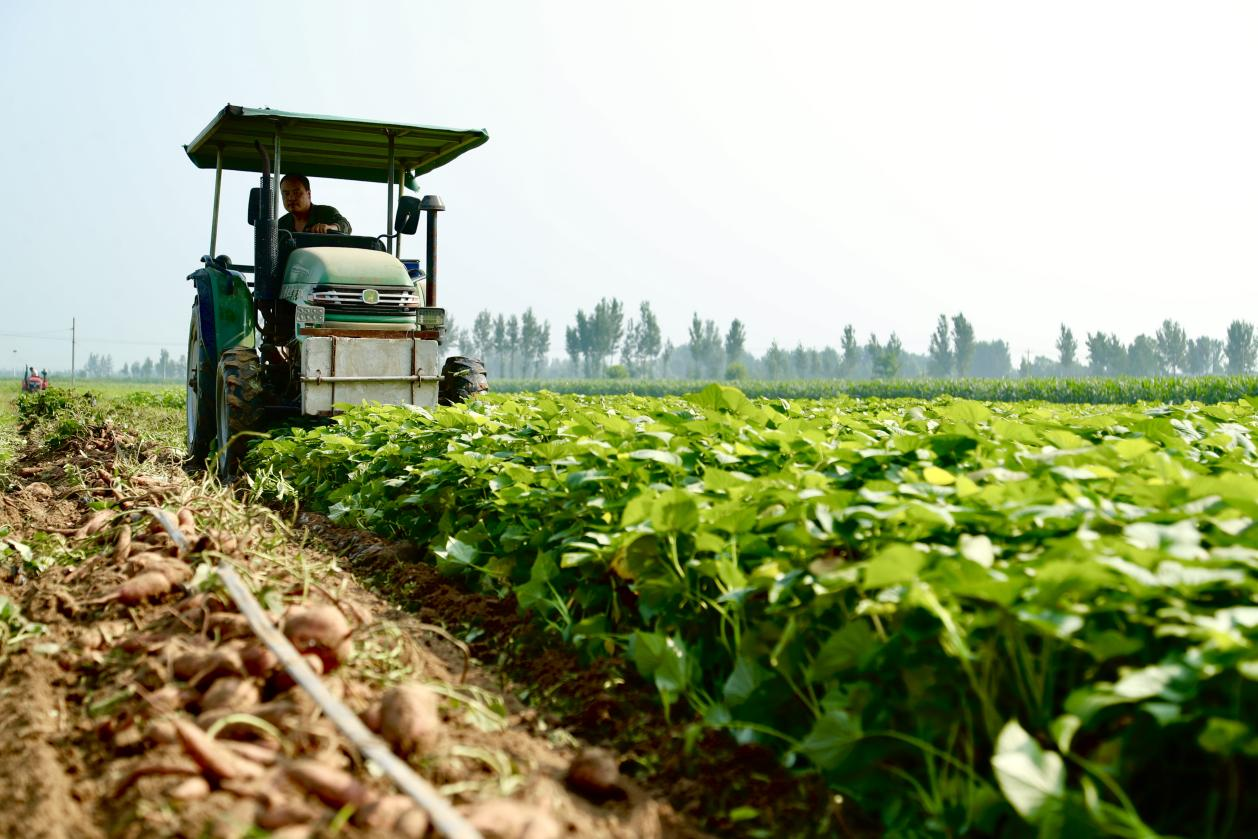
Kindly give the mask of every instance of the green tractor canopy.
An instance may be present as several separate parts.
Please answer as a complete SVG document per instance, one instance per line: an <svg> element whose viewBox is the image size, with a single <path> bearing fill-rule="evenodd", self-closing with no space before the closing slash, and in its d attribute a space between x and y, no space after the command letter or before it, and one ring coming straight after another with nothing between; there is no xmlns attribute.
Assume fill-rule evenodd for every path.
<svg viewBox="0 0 1258 839"><path fill-rule="evenodd" d="M222 169L260 173L261 161L254 144L258 142L269 148L279 140L282 158L272 161L276 171L297 171L309 176L382 183L397 179L398 171L416 177L436 169L489 140L486 130L461 130L250 108L227 104L190 144L183 148L197 168L216 168L220 150ZM396 164L392 180L389 165L391 156Z"/></svg>

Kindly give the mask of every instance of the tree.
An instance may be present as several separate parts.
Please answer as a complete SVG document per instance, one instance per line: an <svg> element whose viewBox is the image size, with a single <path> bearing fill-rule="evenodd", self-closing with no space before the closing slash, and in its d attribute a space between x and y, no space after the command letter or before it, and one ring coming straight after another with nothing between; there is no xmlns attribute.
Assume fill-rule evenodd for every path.
<svg viewBox="0 0 1258 839"><path fill-rule="evenodd" d="M903 348L897 334L893 332L874 365L875 375L879 378L893 379L897 377L901 368Z"/></svg>
<svg viewBox="0 0 1258 839"><path fill-rule="evenodd" d="M585 374L589 376L601 374L607 359L616 352L624 333L623 304L617 299L602 298L588 317L583 311L578 310L576 326L581 353L585 363Z"/></svg>
<svg viewBox="0 0 1258 839"><path fill-rule="evenodd" d="M1069 374L1077 365L1077 343L1072 331L1064 323L1060 325L1059 336L1056 342L1056 347L1058 351L1058 361L1063 373Z"/></svg>
<svg viewBox="0 0 1258 839"><path fill-rule="evenodd" d="M1156 351L1161 367L1161 372L1173 375L1183 372L1186 366L1188 342L1184 329L1176 322L1170 319L1165 319L1161 327L1155 334Z"/></svg>
<svg viewBox="0 0 1258 839"><path fill-rule="evenodd" d="M775 380L782 379L789 368L788 354L780 348L775 339L765 355L764 362L768 378Z"/></svg>
<svg viewBox="0 0 1258 839"><path fill-rule="evenodd" d="M520 326L520 349L523 362L523 376L537 375L549 349L549 323L541 324L530 306L521 317Z"/></svg>
<svg viewBox="0 0 1258 839"><path fill-rule="evenodd" d="M657 319L648 301L641 301L639 311L639 333L635 353L635 360L642 371L643 375L649 374L661 352L662 332Z"/></svg>
<svg viewBox="0 0 1258 839"><path fill-rule="evenodd" d="M486 360L493 344L493 318L487 310L483 310L477 314L473 324L471 338L471 345L468 349L470 355L481 357L482 361Z"/></svg>
<svg viewBox="0 0 1258 839"><path fill-rule="evenodd" d="M520 331L519 320L514 314L506 321L505 334L505 345L509 360L508 367L510 377L515 377L517 370L517 362L521 354Z"/></svg>
<svg viewBox="0 0 1258 839"><path fill-rule="evenodd" d="M622 347L622 362L633 375L649 375L656 358L660 352L661 332L658 322L648 302L644 301L640 305L638 320L630 320L626 327Z"/></svg>
<svg viewBox="0 0 1258 839"><path fill-rule="evenodd" d="M853 326L849 324L844 327L841 343L842 357L840 375L845 378L854 378L860 363L861 349Z"/></svg>
<svg viewBox="0 0 1258 839"><path fill-rule="evenodd" d="M1236 320L1230 324L1227 331L1225 352L1227 359L1227 369L1230 374L1243 374L1253 372L1255 365L1255 357L1258 353L1258 346L1255 342L1254 327L1252 323Z"/></svg>
<svg viewBox="0 0 1258 839"><path fill-rule="evenodd" d="M1222 341L1208 337L1203 336L1189 342L1186 365L1186 371L1193 375L1203 375L1219 373L1223 367L1224 345Z"/></svg>
<svg viewBox="0 0 1258 839"><path fill-rule="evenodd" d="M954 363L957 376L967 376L974 358L975 348L974 331L972 325L961 312L952 318L953 332Z"/></svg>
<svg viewBox="0 0 1258 839"><path fill-rule="evenodd" d="M938 319L936 328L930 339L929 353L931 374L938 377L947 377L952 374L953 366L953 357L947 315L940 314Z"/></svg>
<svg viewBox="0 0 1258 839"><path fill-rule="evenodd" d="M1116 335L1107 335L1100 331L1087 334L1085 343L1088 355L1088 371L1094 375L1101 376L1112 376L1121 374L1126 366L1126 349Z"/></svg>
<svg viewBox="0 0 1258 839"><path fill-rule="evenodd" d="M571 327L567 327L565 331L565 350L570 360L574 373L578 371L581 358L584 356L584 349L581 342L581 336L576 326Z"/></svg>
<svg viewBox="0 0 1258 839"><path fill-rule="evenodd" d="M1152 376L1157 375L1159 368L1159 363L1156 340L1146 335L1142 334L1137 336L1128 349L1127 356L1126 372L1135 376Z"/></svg>
<svg viewBox="0 0 1258 839"><path fill-rule="evenodd" d="M727 362L732 363L740 360L745 349L746 337L745 327L739 319L735 318L731 323L726 333L724 341L725 354Z"/></svg>
<svg viewBox="0 0 1258 839"><path fill-rule="evenodd" d="M1011 359L1010 351L1008 343L1002 340L976 342L974 346L974 357L970 373L975 376L990 378L1001 378L1010 375L1013 369Z"/></svg>
<svg viewBox="0 0 1258 839"><path fill-rule="evenodd" d="M721 366L722 344L720 334L713 320L702 321L696 311L693 315L689 331L689 350L698 372L702 375L716 377Z"/></svg>

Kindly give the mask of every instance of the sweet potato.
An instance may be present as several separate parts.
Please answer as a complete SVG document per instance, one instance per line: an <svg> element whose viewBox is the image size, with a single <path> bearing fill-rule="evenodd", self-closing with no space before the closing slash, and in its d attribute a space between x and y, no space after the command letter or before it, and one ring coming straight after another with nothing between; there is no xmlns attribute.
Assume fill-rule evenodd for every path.
<svg viewBox="0 0 1258 839"><path fill-rule="evenodd" d="M349 774L309 759L299 759L287 765L285 771L292 781L318 798L327 805L338 808L350 804L359 807L365 806L371 799L369 791Z"/></svg>
<svg viewBox="0 0 1258 839"><path fill-rule="evenodd" d="M406 757L416 751L423 753L429 751L441 737L443 725L439 715L437 693L419 684L406 684L392 687L383 696L380 705L380 734L392 747L399 756Z"/></svg>
<svg viewBox="0 0 1258 839"><path fill-rule="evenodd" d="M132 542L132 531L129 524L124 524L120 529L115 545L114 558L115 562L120 563L126 560L130 553Z"/></svg>
<svg viewBox="0 0 1258 839"><path fill-rule="evenodd" d="M207 632L218 636L219 640L226 640L234 638L251 637L253 633L247 618L239 613L229 612L213 612L208 615L205 625Z"/></svg>
<svg viewBox="0 0 1258 839"><path fill-rule="evenodd" d="M194 536L196 532L196 521L192 511L185 507L179 510L177 514L177 521L179 529L188 537Z"/></svg>
<svg viewBox="0 0 1258 839"><path fill-rule="evenodd" d="M318 814L313 806L302 800L291 800L280 799L269 802L267 806L261 809L256 817L257 825L267 831L274 831L288 826L303 824L315 818Z"/></svg>
<svg viewBox="0 0 1258 839"><path fill-rule="evenodd" d="M241 659L246 671L252 676L262 678L268 677L279 665L278 657L262 642L257 642L247 646L242 652ZM213 616L210 624L213 626Z"/></svg>
<svg viewBox="0 0 1258 839"><path fill-rule="evenodd" d="M354 814L353 823L357 826L373 831L400 833L394 829L401 818L409 811L416 808L416 804L409 796L402 794L395 794L385 796L368 804ZM420 811L423 816L423 831L418 834L421 838L427 830L427 816Z"/></svg>
<svg viewBox="0 0 1258 839"><path fill-rule="evenodd" d="M283 632L301 653L314 653L323 660L323 672L331 672L350 655L350 638L351 630L343 614L335 606L325 605L292 608L285 620Z"/></svg>
<svg viewBox="0 0 1258 839"><path fill-rule="evenodd" d="M227 676L215 680L206 691L200 704L203 711L220 709L243 710L258 704L260 700L260 690L251 680Z"/></svg>
<svg viewBox="0 0 1258 839"><path fill-rule="evenodd" d="M175 658L171 666L176 677L199 688L203 688L211 682L223 676L239 676L245 673L239 651L230 647L223 647L207 651L196 650L185 653Z"/></svg>
<svg viewBox="0 0 1258 839"><path fill-rule="evenodd" d="M172 788L167 795L174 799L184 801L197 801L208 797L210 793L210 786L203 776L194 776L186 779Z"/></svg>
<svg viewBox="0 0 1258 839"><path fill-rule="evenodd" d="M161 572L153 571L148 571L139 574L126 582L119 588L116 596L119 601L125 605L135 605L150 599L159 597L170 592L172 588L171 580Z"/></svg>
<svg viewBox="0 0 1258 839"><path fill-rule="evenodd" d="M219 780L234 779L246 779L256 777L263 773L263 767L256 763L238 755L212 739L197 726L184 720L175 719L174 725L181 744L190 757L204 770Z"/></svg>
<svg viewBox="0 0 1258 839"><path fill-rule="evenodd" d="M536 806L507 799L498 799L475 803L464 812L472 826L481 832L485 839L559 839L563 832L557 820L544 810Z"/></svg>
<svg viewBox="0 0 1258 839"><path fill-rule="evenodd" d="M186 582L192 578L193 574L192 568L182 561L152 552L144 552L132 556L130 560L130 566L134 571L143 572L156 571L167 577L172 584L180 584Z"/></svg>
<svg viewBox="0 0 1258 839"><path fill-rule="evenodd" d="M102 529L107 522L115 515L115 510L106 509L99 510L92 514L79 528L75 530L73 535L75 539L81 539L93 535Z"/></svg>

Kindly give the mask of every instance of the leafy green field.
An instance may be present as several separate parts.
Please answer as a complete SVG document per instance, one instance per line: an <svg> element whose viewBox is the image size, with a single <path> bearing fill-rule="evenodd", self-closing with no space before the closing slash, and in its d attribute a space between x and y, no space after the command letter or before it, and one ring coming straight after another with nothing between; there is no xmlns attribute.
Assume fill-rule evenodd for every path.
<svg viewBox="0 0 1258 839"><path fill-rule="evenodd" d="M1237 792L1258 767L1258 527L1257 398L1213 405L1119 407L989 404L963 400L750 400L734 389L711 386L689 398L502 396L451 409L358 408L328 427L300 431L260 444L252 456L273 493L302 495L341 521L410 537L431 547L443 567L518 601L591 656L623 652L656 685L666 705L687 701L707 724L778 745L786 760L819 767L836 791L895 834L965 833L1025 835L1029 822L1044 835L1225 836L1258 822L1258 804Z"/></svg>
<svg viewBox="0 0 1258 839"><path fill-rule="evenodd" d="M852 397L932 399L943 395L986 401L1042 401L1071 404L1130 404L1140 402L1224 402L1258 394L1258 376L1202 376L1198 377L999 379L923 379L863 380L817 379L787 381L746 381L735 383L749 397L813 398ZM501 393L553 392L592 395L680 396L702 389L708 381L609 379L492 380L491 389Z"/></svg>

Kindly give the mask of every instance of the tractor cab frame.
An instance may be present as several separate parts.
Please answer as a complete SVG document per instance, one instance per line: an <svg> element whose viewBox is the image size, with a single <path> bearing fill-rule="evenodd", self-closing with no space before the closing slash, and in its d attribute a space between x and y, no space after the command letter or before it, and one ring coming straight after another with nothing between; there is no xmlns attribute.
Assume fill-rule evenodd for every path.
<svg viewBox="0 0 1258 839"><path fill-rule="evenodd" d="M403 190L418 191L415 179L487 141L487 132L377 122L226 105L184 149L195 166L216 171L208 252L188 278L196 285L189 330L187 397L187 448L194 461L206 457L217 442L219 471L226 476L235 471L247 434L261 429L267 416L330 415L339 404L367 401L427 406L460 401L489 388L481 362L456 356L439 363L446 313L436 305L436 217L445 207L438 196L407 196ZM378 237L290 232L278 230L279 182L285 170L308 176L378 183L385 185L385 232ZM261 185L251 190L247 218L254 229L253 265L239 264L217 251L223 170L259 172ZM402 236L417 233L421 214L427 218L424 261L402 258Z"/></svg>

